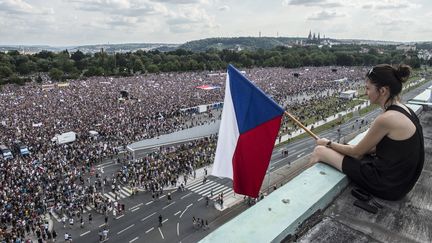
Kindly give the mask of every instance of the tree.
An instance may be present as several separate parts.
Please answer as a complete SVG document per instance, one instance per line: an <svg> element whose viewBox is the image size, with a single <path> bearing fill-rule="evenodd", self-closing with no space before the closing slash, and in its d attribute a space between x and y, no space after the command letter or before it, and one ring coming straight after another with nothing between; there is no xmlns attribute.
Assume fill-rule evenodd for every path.
<svg viewBox="0 0 432 243"><path fill-rule="evenodd" d="M51 68L49 72L49 75L51 79L58 81L60 81L63 75L63 71L57 68Z"/></svg>
<svg viewBox="0 0 432 243"><path fill-rule="evenodd" d="M43 72L47 72L49 71L51 66L51 62L45 59L39 59L36 61L37 69L38 71Z"/></svg>
<svg viewBox="0 0 432 243"><path fill-rule="evenodd" d="M12 83L19 85L23 85L25 84L25 80L19 77L15 74L14 74L9 78L9 82Z"/></svg>
<svg viewBox="0 0 432 243"><path fill-rule="evenodd" d="M159 70L158 66L154 64L151 64L147 66L147 68L148 72L152 73L156 73L160 71Z"/></svg>
<svg viewBox="0 0 432 243"><path fill-rule="evenodd" d="M50 58L54 58L55 55L56 54L50 51L43 50L40 52L35 54L34 56L38 58L46 59Z"/></svg>
<svg viewBox="0 0 432 243"><path fill-rule="evenodd" d="M102 67L98 67L92 66L83 74L87 77L94 76L100 76L104 75L105 71Z"/></svg>
<svg viewBox="0 0 432 243"><path fill-rule="evenodd" d="M34 62L30 61L28 61L26 62L21 63L17 66L17 70L20 74L25 75L29 74L37 70L37 66Z"/></svg>
<svg viewBox="0 0 432 243"><path fill-rule="evenodd" d="M84 53L79 50L78 50L71 55L71 59L72 59L76 62L80 61L86 57Z"/></svg>
<svg viewBox="0 0 432 243"><path fill-rule="evenodd" d="M20 54L18 50L9 50L8 53L9 56L19 56Z"/></svg>
<svg viewBox="0 0 432 243"><path fill-rule="evenodd" d="M6 78L12 75L13 73L13 71L7 66L0 66L0 78Z"/></svg>
<svg viewBox="0 0 432 243"><path fill-rule="evenodd" d="M133 71L133 72L137 73L135 72L141 72L145 71L144 65L140 58L136 57L132 67Z"/></svg>
<svg viewBox="0 0 432 243"><path fill-rule="evenodd" d="M354 63L354 59L352 55L345 53L336 53L336 64L342 66L352 66Z"/></svg>

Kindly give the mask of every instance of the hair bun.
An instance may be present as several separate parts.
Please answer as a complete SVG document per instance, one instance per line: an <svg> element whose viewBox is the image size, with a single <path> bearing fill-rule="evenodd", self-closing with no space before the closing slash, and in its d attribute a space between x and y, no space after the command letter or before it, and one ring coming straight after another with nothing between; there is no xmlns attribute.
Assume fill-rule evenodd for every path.
<svg viewBox="0 0 432 243"><path fill-rule="evenodd" d="M395 70L395 75L398 79L399 80L403 83L407 81L411 73L411 67L407 65L403 64L401 64L397 66Z"/></svg>

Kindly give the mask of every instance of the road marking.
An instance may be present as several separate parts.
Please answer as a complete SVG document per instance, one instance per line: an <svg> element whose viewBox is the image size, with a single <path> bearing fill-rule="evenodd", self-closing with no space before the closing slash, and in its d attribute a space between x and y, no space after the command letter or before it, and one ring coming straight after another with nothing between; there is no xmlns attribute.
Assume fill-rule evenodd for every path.
<svg viewBox="0 0 432 243"><path fill-rule="evenodd" d="M157 213L155 212L142 219L140 220L143 221L152 216Z"/></svg>
<svg viewBox="0 0 432 243"><path fill-rule="evenodd" d="M191 205L190 203L182 213L180 216L180 218L181 218L188 208L192 206L193 204L192 202Z"/></svg>
<svg viewBox="0 0 432 243"><path fill-rule="evenodd" d="M153 201L149 201L149 202L145 204L148 205L152 203L153 203Z"/></svg>
<svg viewBox="0 0 432 243"><path fill-rule="evenodd" d="M153 230L155 228L153 227L151 228L145 232L146 234Z"/></svg>
<svg viewBox="0 0 432 243"><path fill-rule="evenodd" d="M198 202L202 200L204 197L202 197L197 200Z"/></svg>
<svg viewBox="0 0 432 243"><path fill-rule="evenodd" d="M104 223L98 226L99 228L107 224Z"/></svg>
<svg viewBox="0 0 432 243"><path fill-rule="evenodd" d="M297 154L297 158L301 157L305 152L300 153L298 156Z"/></svg>
<svg viewBox="0 0 432 243"><path fill-rule="evenodd" d="M115 200L115 196L113 193L114 196L109 195L111 194L106 193L102 195L106 196L105 197L112 201L117 201ZM108 192L111 193L113 192Z"/></svg>
<svg viewBox="0 0 432 243"><path fill-rule="evenodd" d="M101 167L105 166L109 164L114 164L114 161L110 161L102 164L100 164L95 167Z"/></svg>
<svg viewBox="0 0 432 243"><path fill-rule="evenodd" d="M123 215L125 214L121 215L115 218L115 219L119 219L125 216Z"/></svg>
<svg viewBox="0 0 432 243"><path fill-rule="evenodd" d="M164 207L163 206L163 210L175 203L176 202L173 202L168 205Z"/></svg>
<svg viewBox="0 0 432 243"><path fill-rule="evenodd" d="M161 235L162 239L164 239L164 236L159 226L158 229Z"/></svg>
<svg viewBox="0 0 432 243"><path fill-rule="evenodd" d="M161 222L164 223L169 220L167 219L166 219Z"/></svg>
<svg viewBox="0 0 432 243"><path fill-rule="evenodd" d="M179 237L179 221L177 224L177 234Z"/></svg>
<svg viewBox="0 0 432 243"><path fill-rule="evenodd" d="M121 189L125 190L130 196L132 194L132 190L127 187L124 187Z"/></svg>
<svg viewBox="0 0 432 243"><path fill-rule="evenodd" d="M136 208L130 211L133 212L139 210L141 208L137 207L139 208Z"/></svg>
<svg viewBox="0 0 432 243"><path fill-rule="evenodd" d="M89 233L90 233L90 231L86 231L88 232L85 232L81 234L80 233L80 237L85 235Z"/></svg>
<svg viewBox="0 0 432 243"><path fill-rule="evenodd" d="M129 243L131 243L138 239L139 239L139 237L135 237L135 238L129 241Z"/></svg>
<svg viewBox="0 0 432 243"><path fill-rule="evenodd" d="M141 204L138 204L130 208L131 211L132 209L143 205L143 203L139 203Z"/></svg>
<svg viewBox="0 0 432 243"><path fill-rule="evenodd" d="M117 235L118 235L131 228L136 224L133 224L124 229L118 232Z"/></svg>
<svg viewBox="0 0 432 243"><path fill-rule="evenodd" d="M193 193L191 192L186 195L180 198L183 199Z"/></svg>
<svg viewBox="0 0 432 243"><path fill-rule="evenodd" d="M190 187L187 189L194 191L198 193L199 191L204 190L208 188L214 186L212 185L217 184L217 183L213 181L209 181L207 182L202 184L198 184L192 187Z"/></svg>
<svg viewBox="0 0 432 243"><path fill-rule="evenodd" d="M198 180L197 180L193 182L188 185L185 185L185 187L189 189L190 188L200 183L202 183L202 181Z"/></svg>
<svg viewBox="0 0 432 243"><path fill-rule="evenodd" d="M176 216L177 216L180 212L181 214L181 210L177 212L173 215Z"/></svg>
<svg viewBox="0 0 432 243"><path fill-rule="evenodd" d="M165 197L167 195L161 195L163 196L159 197L160 199Z"/></svg>
<svg viewBox="0 0 432 243"><path fill-rule="evenodd" d="M214 195L215 193L215 192L220 190L222 187L222 189L227 187L226 186L221 184L218 184L218 185L205 192L201 195L206 196L212 193L211 192L212 190Z"/></svg>
<svg viewBox="0 0 432 243"><path fill-rule="evenodd" d="M61 222L61 220L58 216L54 211L51 211L51 213L55 219L59 222Z"/></svg>
<svg viewBox="0 0 432 243"><path fill-rule="evenodd" d="M271 165L275 165L286 159L287 159L287 157L283 157L285 158L282 158L277 161L273 163L271 163Z"/></svg>
<svg viewBox="0 0 432 243"><path fill-rule="evenodd" d="M120 191L120 196L123 196L123 198L131 196L130 195L126 190L125 192L122 188Z"/></svg>
<svg viewBox="0 0 432 243"><path fill-rule="evenodd" d="M199 179L189 185L188 187L187 185L187 188L192 190L196 187L198 187L202 185L203 185L203 181ZM210 183L214 183L214 181L210 180L209 179L207 183L204 184Z"/></svg>
<svg viewBox="0 0 432 243"><path fill-rule="evenodd" d="M194 189L190 189L196 193L201 193L211 188L215 185L218 185L218 183L208 183L204 184L200 187Z"/></svg>

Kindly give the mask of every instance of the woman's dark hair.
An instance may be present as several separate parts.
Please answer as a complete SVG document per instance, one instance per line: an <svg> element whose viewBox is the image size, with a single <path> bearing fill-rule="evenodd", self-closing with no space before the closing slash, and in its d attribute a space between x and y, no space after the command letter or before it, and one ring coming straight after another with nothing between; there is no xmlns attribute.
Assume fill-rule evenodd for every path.
<svg viewBox="0 0 432 243"><path fill-rule="evenodd" d="M400 64L396 66L392 66L388 64L380 64L375 66L366 74L366 78L368 78L378 89L388 86L390 91L390 95L388 100L393 99L399 95L402 89L402 83L407 81L411 73L411 67L404 64Z"/></svg>

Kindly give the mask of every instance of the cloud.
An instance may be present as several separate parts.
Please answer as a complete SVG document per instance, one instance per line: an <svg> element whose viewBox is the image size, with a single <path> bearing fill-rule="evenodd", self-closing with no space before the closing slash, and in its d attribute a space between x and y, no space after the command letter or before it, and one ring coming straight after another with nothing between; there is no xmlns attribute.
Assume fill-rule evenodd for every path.
<svg viewBox="0 0 432 243"><path fill-rule="evenodd" d="M361 8L369 10L369 9L373 9L374 5L371 3L368 3L361 5Z"/></svg>
<svg viewBox="0 0 432 243"><path fill-rule="evenodd" d="M376 16L376 24L379 26L383 26L384 28L388 27L393 26L400 28L403 26L407 26L407 27L412 25L416 22L413 19L405 18L390 16L382 15L378 15L380 16Z"/></svg>
<svg viewBox="0 0 432 243"><path fill-rule="evenodd" d="M282 5L286 7L287 6L291 5L300 6L311 6L330 7L339 7L343 6L343 4L339 2L333 2L335 1L330 2L327 0L283 0L282 3Z"/></svg>
<svg viewBox="0 0 432 243"><path fill-rule="evenodd" d="M325 10L316 13L312 15L307 18L309 20L315 21L328 20L340 17L345 17L346 15L341 13L326 11Z"/></svg>
<svg viewBox="0 0 432 243"><path fill-rule="evenodd" d="M220 27L216 23L213 17L209 16L205 10L197 7L198 6L191 6L185 7L180 8L176 11L171 12L166 22L169 26L169 30L174 33L181 33L198 31L202 31L207 32L205 31Z"/></svg>
<svg viewBox="0 0 432 243"><path fill-rule="evenodd" d="M202 3L202 0L151 0L154 2L159 2L173 4L193 4Z"/></svg>
<svg viewBox="0 0 432 243"><path fill-rule="evenodd" d="M222 5L224 6L220 6L218 9L218 10L223 11L229 11L230 9L230 7L226 5Z"/></svg>
<svg viewBox="0 0 432 243"><path fill-rule="evenodd" d="M140 19L136 17L129 17L115 16L107 21L107 24L114 27L133 27L137 25L140 21Z"/></svg>
<svg viewBox="0 0 432 243"><path fill-rule="evenodd" d="M418 4L412 3L405 0L380 0L382 1L377 2L379 1L365 2L361 3L361 7L364 9L386 10L398 10L398 9L402 10L416 8L420 7L420 5Z"/></svg>
<svg viewBox="0 0 432 243"><path fill-rule="evenodd" d="M284 2L289 5L317 5L327 1L328 0L285 0Z"/></svg>
<svg viewBox="0 0 432 243"><path fill-rule="evenodd" d="M133 1L131 0L73 0L74 3L76 3L76 8L80 10L94 12L101 12L107 14L123 16L135 16L135 17L147 15L151 15L166 14L168 11L165 5L159 3L146 0Z"/></svg>
<svg viewBox="0 0 432 243"><path fill-rule="evenodd" d="M31 13L35 11L35 9L31 5L24 1L20 0L15 0L17 1L11 0L3 0L5 1L0 1L0 11L6 12L7 13L16 14Z"/></svg>
<svg viewBox="0 0 432 243"><path fill-rule="evenodd" d="M21 0L3 0L1 1L0 2L0 12L4 12L7 14L18 15L39 14L52 14L54 9L50 8L41 8L35 7L25 1Z"/></svg>

